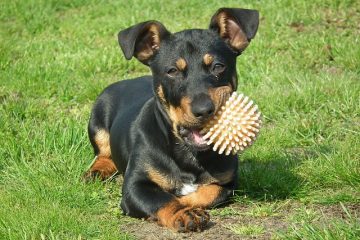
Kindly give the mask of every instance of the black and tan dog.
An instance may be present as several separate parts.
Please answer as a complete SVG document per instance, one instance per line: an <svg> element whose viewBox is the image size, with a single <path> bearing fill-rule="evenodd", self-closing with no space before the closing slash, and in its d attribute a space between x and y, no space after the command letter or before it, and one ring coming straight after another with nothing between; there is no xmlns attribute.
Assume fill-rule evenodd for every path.
<svg viewBox="0 0 360 240"><path fill-rule="evenodd" d="M89 137L97 157L95 162L86 174L87 178L97 176L105 180L118 170L124 177L121 206L126 215L156 219L162 225L180 231L195 231L202 230L209 220L209 216L204 209L224 202L233 192L237 185L238 160L236 156L224 156L211 151L199 132L204 124L218 109L228 95L237 89L236 59L249 44L256 33L259 21L258 11L253 10L229 8L223 8L218 10L211 19L209 29L204 30L196 29L186 30L172 34L160 22L154 21L143 22L120 32L118 36L120 46L126 58L130 59L134 56L144 64L150 67L152 75L115 83L106 88L96 101L89 123Z"/></svg>

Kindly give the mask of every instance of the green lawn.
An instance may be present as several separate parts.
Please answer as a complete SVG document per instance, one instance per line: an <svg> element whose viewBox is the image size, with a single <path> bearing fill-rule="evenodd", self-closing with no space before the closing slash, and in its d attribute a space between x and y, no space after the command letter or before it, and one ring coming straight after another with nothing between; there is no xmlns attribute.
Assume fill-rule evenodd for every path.
<svg viewBox="0 0 360 240"><path fill-rule="evenodd" d="M213 3L201 1L134 1L130 5L127 1L47 0L1 0L0 6L0 239L110 239L131 237L120 229L121 225L133 220L122 216L118 206L120 195L118 182L84 184L79 178L94 157L87 136L87 123L92 103L104 87L120 79L139 76L149 73L148 69L135 60L125 61L117 42L117 34L119 30L139 22L151 19L160 20L172 33L187 28L206 28L212 15L218 7L227 6L259 9L261 16L260 28L257 35L246 51L238 60L239 90L253 98L262 110L265 119L260 138L253 147L240 156L240 189L235 199L238 204L249 208L249 216L254 219L264 218L276 212L281 215L290 201L292 208L283 216L286 228L271 235L275 239L360 239L360 2L355 0L269 1L218 1ZM265 234L268 228L234 225L226 227L238 234ZM321 213L338 206L342 214L332 214L328 221L318 221ZM233 215L225 209L213 210L215 214Z"/></svg>

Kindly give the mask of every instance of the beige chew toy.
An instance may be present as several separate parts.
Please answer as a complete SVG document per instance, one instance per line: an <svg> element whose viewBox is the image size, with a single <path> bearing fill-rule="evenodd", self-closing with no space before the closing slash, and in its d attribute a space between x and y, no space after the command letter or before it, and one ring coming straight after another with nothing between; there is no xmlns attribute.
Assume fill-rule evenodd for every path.
<svg viewBox="0 0 360 240"><path fill-rule="evenodd" d="M258 110L258 106L253 103L247 96L234 92L231 96L221 108L205 126L201 132L208 145L213 144L213 150L218 152L220 154L224 154L229 155L230 153L235 154L240 151L242 151L254 142L261 126L261 114Z"/></svg>

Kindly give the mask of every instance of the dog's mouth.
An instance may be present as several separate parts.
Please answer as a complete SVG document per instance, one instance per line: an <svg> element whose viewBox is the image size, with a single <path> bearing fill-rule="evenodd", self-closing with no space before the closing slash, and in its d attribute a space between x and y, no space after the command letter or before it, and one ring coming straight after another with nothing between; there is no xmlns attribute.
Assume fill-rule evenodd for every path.
<svg viewBox="0 0 360 240"><path fill-rule="evenodd" d="M179 126L178 128L180 137L184 140L185 143L193 148L198 151L204 151L209 149L210 148L206 141L203 139L203 135L199 132L201 132L201 128L193 128L189 127Z"/></svg>

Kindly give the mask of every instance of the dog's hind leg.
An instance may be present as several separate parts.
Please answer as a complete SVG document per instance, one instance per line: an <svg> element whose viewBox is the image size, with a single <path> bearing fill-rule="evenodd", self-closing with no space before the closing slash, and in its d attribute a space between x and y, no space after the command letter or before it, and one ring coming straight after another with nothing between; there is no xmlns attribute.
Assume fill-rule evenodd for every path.
<svg viewBox="0 0 360 240"><path fill-rule="evenodd" d="M94 152L96 156L90 167L84 175L84 180L90 180L96 178L103 180L107 180L117 173L117 169L114 163L111 158L110 139L109 129L110 125L105 123L104 119L99 118L99 112L98 112L101 108L95 106L89 123L88 130L90 141L94 149Z"/></svg>

